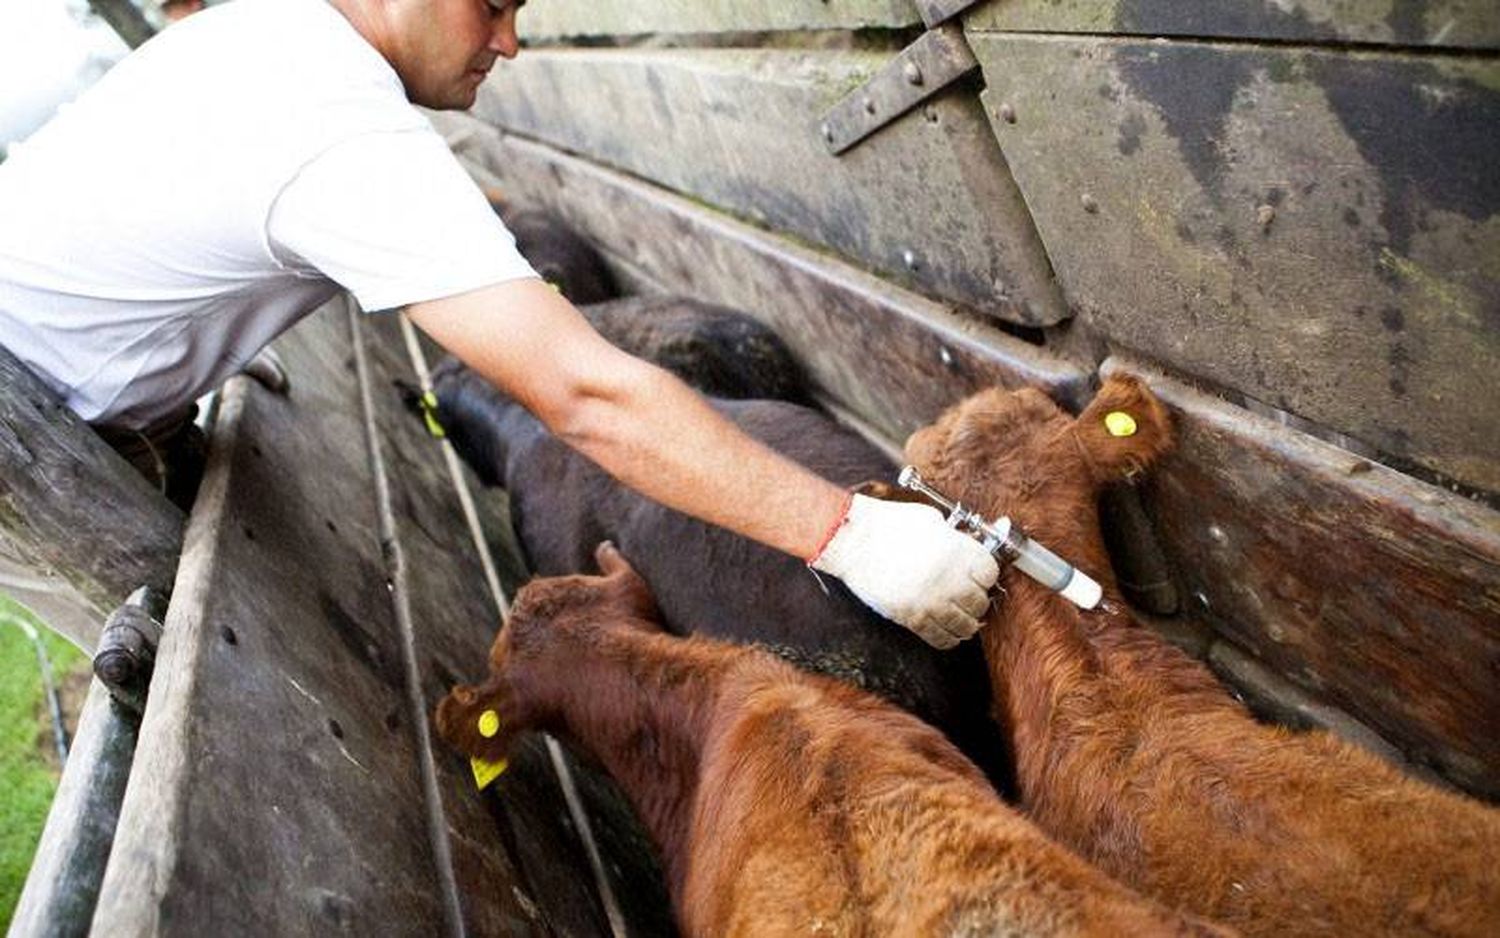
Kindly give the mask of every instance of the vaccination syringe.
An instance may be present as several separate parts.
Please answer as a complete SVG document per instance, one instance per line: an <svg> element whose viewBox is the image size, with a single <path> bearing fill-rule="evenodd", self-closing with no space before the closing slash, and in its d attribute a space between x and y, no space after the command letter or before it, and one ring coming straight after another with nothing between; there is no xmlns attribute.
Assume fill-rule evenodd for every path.
<svg viewBox="0 0 1500 938"><path fill-rule="evenodd" d="M906 466L899 475L898 482L901 487L918 492L947 511L949 524L976 537L984 548L1001 560L1008 560L1019 570L1083 609L1095 609L1102 597L1102 588L1097 582L1028 536L1013 524L1010 518L1003 516L992 521L948 498L928 485L913 466Z"/></svg>

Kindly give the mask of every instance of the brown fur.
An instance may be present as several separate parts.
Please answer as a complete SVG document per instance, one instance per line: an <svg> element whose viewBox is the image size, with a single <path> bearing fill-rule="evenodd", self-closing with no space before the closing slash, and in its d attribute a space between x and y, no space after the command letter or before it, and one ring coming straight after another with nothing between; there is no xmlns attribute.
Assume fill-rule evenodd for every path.
<svg viewBox="0 0 1500 938"><path fill-rule="evenodd" d="M1012 569L1001 574L1007 595L981 633L996 695L996 716L1012 736L1022 805L1043 829L1122 880L1166 903L1263 935L1500 935L1500 811L1409 779L1380 760L1323 732L1296 733L1257 724L1202 666L1135 622L1121 607L1099 530L1095 501L1102 485L1144 467L1172 446L1168 415L1141 382L1115 377L1075 422L1038 391L984 392L959 405L907 441L907 456L936 488L990 515L1008 515L1028 533L1105 584L1108 609L1084 613ZM1132 414L1140 427L1136 435L1116 438L1104 431L1104 415L1117 410Z"/></svg>
<svg viewBox="0 0 1500 938"><path fill-rule="evenodd" d="M1169 935L1223 933L1207 925L1183 920L1129 891L1052 842L999 801L981 773L935 730L877 698L828 679L800 672L767 653L704 639L664 635L646 585L607 544L598 555L607 576L540 579L524 588L491 653L489 678L481 687L457 687L438 708L437 725L444 738L464 752L496 759L522 729L543 728L572 739L601 760L631 798L662 850L679 923L690 936ZM502 731L490 740L479 736L476 720L486 708L501 714Z"/></svg>

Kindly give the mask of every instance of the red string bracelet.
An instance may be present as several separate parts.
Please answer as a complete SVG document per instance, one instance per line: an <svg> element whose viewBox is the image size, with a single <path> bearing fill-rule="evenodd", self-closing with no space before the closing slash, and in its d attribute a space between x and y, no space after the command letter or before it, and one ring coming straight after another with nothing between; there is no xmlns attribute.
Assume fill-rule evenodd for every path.
<svg viewBox="0 0 1500 938"><path fill-rule="evenodd" d="M845 495L839 512L834 522L823 537L816 549L805 562L809 567L819 558L847 520L854 493L848 490Z"/></svg>

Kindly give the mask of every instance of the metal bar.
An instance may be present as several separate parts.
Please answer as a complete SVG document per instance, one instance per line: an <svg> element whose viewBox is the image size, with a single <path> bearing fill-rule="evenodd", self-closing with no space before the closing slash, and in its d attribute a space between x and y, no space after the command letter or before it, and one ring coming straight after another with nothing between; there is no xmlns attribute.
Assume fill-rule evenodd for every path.
<svg viewBox="0 0 1500 938"><path fill-rule="evenodd" d="M352 296L344 296L376 496L381 544L392 586L392 599L400 637L410 719L414 728L429 831L446 921L443 932L452 938L463 938L467 935L454 867L452 849L443 808L432 747L430 725L422 690L411 607L407 560L397 530L392 492L376 418L370 363L364 346L362 314Z"/></svg>
<svg viewBox="0 0 1500 938"><path fill-rule="evenodd" d="M138 720L114 702L105 686L95 679L90 687L73 744L34 859L8 933L11 938L69 938L88 934L115 835L121 804L133 761L139 725Z"/></svg>
<svg viewBox="0 0 1500 938"><path fill-rule="evenodd" d="M52 728L54 743L60 766L66 765L69 747L66 728L52 668L50 658L38 632L30 623L19 619L15 619L10 622L20 629L33 644L37 658L44 696L48 706L49 717Z"/></svg>
<svg viewBox="0 0 1500 938"><path fill-rule="evenodd" d="M929 31L897 55L875 75L836 104L824 117L818 132L831 153L840 154L915 107L979 65L967 43L961 27L956 24L948 24Z"/></svg>
<svg viewBox="0 0 1500 938"><path fill-rule="evenodd" d="M543 733L551 767L558 781L574 827L583 844L601 903L613 938L629 938L622 909L605 869L589 817L578 791L576 783L561 746L552 736ZM467 525L479 556L491 597L502 620L509 615L509 600L499 580L495 564L467 483L451 441L442 438L439 443ZM407 316L403 313L400 322L407 351L424 394L432 390L429 368L415 331Z"/></svg>
<svg viewBox="0 0 1500 938"><path fill-rule="evenodd" d="M962 12L978 4L979 0L916 0L916 5L924 24L930 29L952 18Z"/></svg>

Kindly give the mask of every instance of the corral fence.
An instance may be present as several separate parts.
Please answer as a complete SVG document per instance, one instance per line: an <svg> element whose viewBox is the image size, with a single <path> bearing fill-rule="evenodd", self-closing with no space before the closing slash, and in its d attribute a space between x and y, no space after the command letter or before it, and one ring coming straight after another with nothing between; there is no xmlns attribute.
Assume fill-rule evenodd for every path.
<svg viewBox="0 0 1500 938"><path fill-rule="evenodd" d="M675 292L742 308L772 324L806 364L830 410L891 447L969 391L1032 384L1077 407L1102 373L1140 373L1174 410L1178 450L1138 488L1112 493L1106 505L1116 563L1145 619L1203 658L1268 719L1330 727L1422 775L1493 800L1500 792L1500 400L1491 384L1500 362L1500 20L1487 3L1300 0L1184 4L1137 0L821 0L813 2L550 0L529 4L520 18L531 48L496 70L471 113L432 116L474 178L516 203L554 208L602 249L618 277L639 292ZM479 544L467 526L463 474L403 409L393 383L417 381L420 360L396 317L363 317L340 301L279 342L293 385L285 397L235 378L219 398L207 478L192 515L184 520L19 370L0 360L0 555L31 572L35 603L74 608L69 632L90 649L106 616L140 585L170 593L144 716L131 721L95 686L37 867L51 871L87 837L97 846L92 886L62 895L34 874L12 933L129 935L169 933L670 934L641 834L604 780L539 738L515 761L503 800L475 794L464 761L433 744L426 713L448 686L479 671L498 614L479 546L496 548L501 582L519 580L502 500L478 498Z"/></svg>

